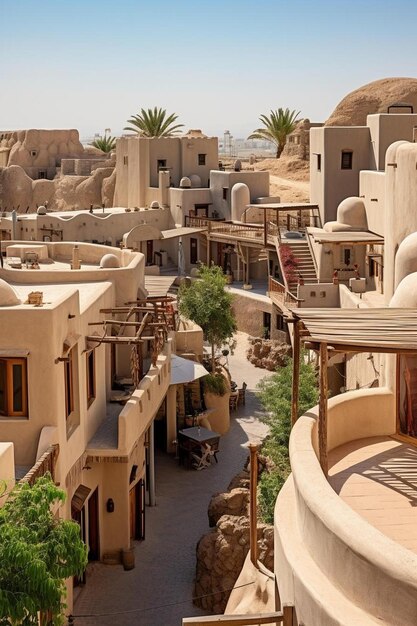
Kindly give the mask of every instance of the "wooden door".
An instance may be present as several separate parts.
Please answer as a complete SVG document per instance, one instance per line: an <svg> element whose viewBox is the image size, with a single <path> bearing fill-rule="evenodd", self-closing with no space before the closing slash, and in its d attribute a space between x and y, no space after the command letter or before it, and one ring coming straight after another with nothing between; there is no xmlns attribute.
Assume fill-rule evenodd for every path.
<svg viewBox="0 0 417 626"><path fill-rule="evenodd" d="M89 561L95 561L100 559L99 536L99 523L98 500L98 489L97 487L90 497L88 501L88 536L89 550L88 557Z"/></svg>
<svg viewBox="0 0 417 626"><path fill-rule="evenodd" d="M133 540L145 540L145 483L144 479L140 479L136 485L129 491L130 526L130 538Z"/></svg>
<svg viewBox="0 0 417 626"><path fill-rule="evenodd" d="M148 240L146 243L146 260L147 264L153 264L153 240Z"/></svg>

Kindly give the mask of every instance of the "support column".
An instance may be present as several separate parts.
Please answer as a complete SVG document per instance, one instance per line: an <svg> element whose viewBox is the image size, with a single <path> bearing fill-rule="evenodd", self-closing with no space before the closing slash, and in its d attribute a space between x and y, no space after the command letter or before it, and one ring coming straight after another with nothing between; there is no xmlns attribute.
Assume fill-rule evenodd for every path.
<svg viewBox="0 0 417 626"><path fill-rule="evenodd" d="M245 280L243 288L247 290L248 290L252 289L252 285L250 284L250 280L249 276L250 272L250 248L246 246L246 257Z"/></svg>
<svg viewBox="0 0 417 626"><path fill-rule="evenodd" d="M240 281L240 256L237 252L237 281Z"/></svg>
<svg viewBox="0 0 417 626"><path fill-rule="evenodd" d="M327 478L328 471L327 431L328 391L328 352L326 343L320 343L319 364L320 372L319 417L318 429L319 451L319 456L320 464L325 475Z"/></svg>
<svg viewBox="0 0 417 626"><path fill-rule="evenodd" d="M298 418L299 390L300 362L300 321L295 321L293 328L294 331L293 336L293 365L292 388L291 413L291 421L293 427Z"/></svg>
<svg viewBox="0 0 417 626"><path fill-rule="evenodd" d="M253 565L257 567L258 554L257 535L257 490L258 468L258 445L251 443L249 444L250 456L250 557Z"/></svg>
<svg viewBox="0 0 417 626"><path fill-rule="evenodd" d="M154 420L152 420L149 430L149 506L156 506L155 487L155 452L154 445L155 447L154 436Z"/></svg>
<svg viewBox="0 0 417 626"><path fill-rule="evenodd" d="M167 392L166 399L166 408L167 430L167 450L171 453L175 453L176 449L176 445L172 442L177 439L176 409L176 393L177 389L176 385L170 385Z"/></svg>
<svg viewBox="0 0 417 626"><path fill-rule="evenodd" d="M210 262L211 252L210 248L211 244L209 237L207 237L207 252L206 265L209 266L210 266Z"/></svg>

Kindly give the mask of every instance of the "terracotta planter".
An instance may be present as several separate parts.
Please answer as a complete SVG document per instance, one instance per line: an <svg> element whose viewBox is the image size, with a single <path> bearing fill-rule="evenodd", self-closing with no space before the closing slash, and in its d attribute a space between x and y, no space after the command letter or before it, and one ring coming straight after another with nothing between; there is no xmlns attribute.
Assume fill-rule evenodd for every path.
<svg viewBox="0 0 417 626"><path fill-rule="evenodd" d="M212 429L220 434L224 434L227 433L230 427L230 421L229 402L230 392L226 392L222 397L209 392L204 392L204 398L207 409L214 409L214 411L207 416Z"/></svg>

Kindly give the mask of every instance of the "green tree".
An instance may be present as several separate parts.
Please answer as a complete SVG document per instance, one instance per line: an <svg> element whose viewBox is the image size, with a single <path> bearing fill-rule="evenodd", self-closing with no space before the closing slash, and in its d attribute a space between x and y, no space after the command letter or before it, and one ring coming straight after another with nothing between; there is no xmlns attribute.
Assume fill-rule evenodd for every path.
<svg viewBox="0 0 417 626"><path fill-rule="evenodd" d="M81 575L87 564L87 549L80 537L80 528L75 522L57 519L52 512L53 504L65 501L65 493L56 487L50 476L47 475L38 479L33 487L26 483L17 485L12 491L0 511L0 626L38 626L38 611L41 615L41 626L48 624L55 626L64 623L63 613L65 606L65 579L77 575Z"/></svg>
<svg viewBox="0 0 417 626"><path fill-rule="evenodd" d="M106 135L97 138L92 141L89 145L93 146L93 147L97 148L106 153L110 153L115 149L116 145L116 138Z"/></svg>
<svg viewBox="0 0 417 626"><path fill-rule="evenodd" d="M193 321L201 327L205 338L211 345L212 372L215 372L215 361L214 357L215 349L231 339L237 328L234 313L232 309L233 296L225 290L226 279L221 268L214 265L209 267L202 264L199 270L199 280L194 281L188 286L184 283L179 290L178 299L179 312L185 317Z"/></svg>
<svg viewBox="0 0 417 626"><path fill-rule="evenodd" d="M279 492L291 471L289 457L289 440L291 429L292 360L288 358L286 364L280 368L272 376L262 379L258 385L258 394L263 406L267 412L263 420L269 427L269 434L262 447L262 453L271 458L274 466L271 472L264 472L261 476L259 483L259 499L261 516L266 523L273 523L275 502ZM318 388L316 371L314 366L306 361L305 354L301 354L300 365L299 404L298 416L302 415L318 402Z"/></svg>
<svg viewBox="0 0 417 626"><path fill-rule="evenodd" d="M170 137L178 133L183 124L174 124L178 118L178 115L174 113L167 116L167 113L165 109L154 107L154 109L141 109L139 114L133 115L127 122L132 125L124 128L126 130L135 132L144 137Z"/></svg>
<svg viewBox="0 0 417 626"><path fill-rule="evenodd" d="M287 137L295 129L300 111L296 112L295 110L290 111L287 107L284 111L281 107L274 111L272 109L269 116L262 113L259 119L265 127L255 130L247 139L258 139L270 141L277 147L276 158L280 157L286 143Z"/></svg>

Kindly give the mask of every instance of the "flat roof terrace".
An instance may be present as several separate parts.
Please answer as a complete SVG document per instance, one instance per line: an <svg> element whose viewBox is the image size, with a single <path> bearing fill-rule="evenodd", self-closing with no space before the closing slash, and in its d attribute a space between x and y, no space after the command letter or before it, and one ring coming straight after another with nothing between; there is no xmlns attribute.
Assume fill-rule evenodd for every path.
<svg viewBox="0 0 417 626"><path fill-rule="evenodd" d="M352 441L338 447L329 452L329 483L342 500L370 524L385 535L409 550L417 553L417 448L407 443L403 443L391 437L380 436Z"/></svg>

